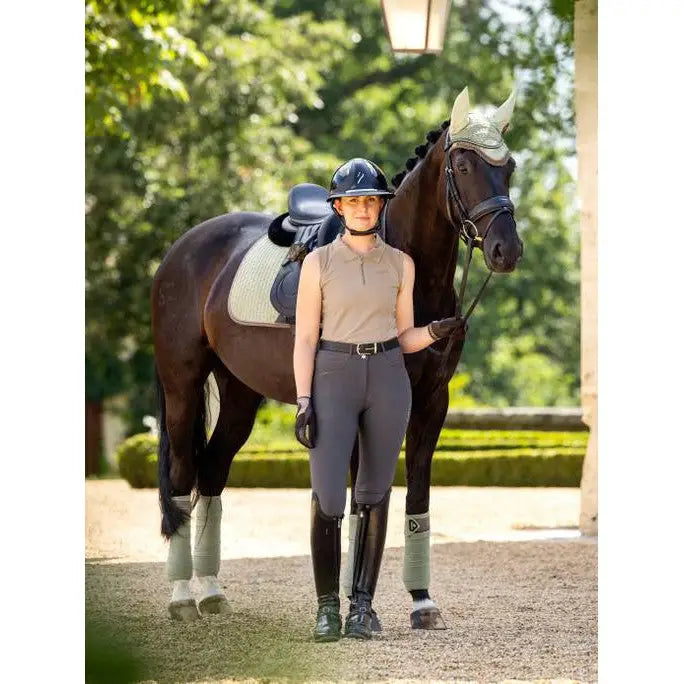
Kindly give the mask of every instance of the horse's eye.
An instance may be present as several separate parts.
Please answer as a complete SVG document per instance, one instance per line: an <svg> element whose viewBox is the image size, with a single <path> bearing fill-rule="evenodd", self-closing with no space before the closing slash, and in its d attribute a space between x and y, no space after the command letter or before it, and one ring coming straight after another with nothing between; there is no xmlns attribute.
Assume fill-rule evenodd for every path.
<svg viewBox="0 0 684 684"><path fill-rule="evenodd" d="M459 173L464 175L469 173L470 169L469 165L467 162L463 161L458 161L456 164L456 168Z"/></svg>

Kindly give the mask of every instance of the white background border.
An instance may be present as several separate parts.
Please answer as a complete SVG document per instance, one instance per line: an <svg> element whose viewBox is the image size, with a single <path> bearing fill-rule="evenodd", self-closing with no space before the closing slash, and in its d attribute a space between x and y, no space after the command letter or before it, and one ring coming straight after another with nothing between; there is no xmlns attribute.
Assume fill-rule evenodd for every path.
<svg viewBox="0 0 684 684"><path fill-rule="evenodd" d="M599 571L600 681L670 681L681 670L683 595L682 541L684 388L682 319L684 282L684 148L681 129L684 4L677 2L634 2L599 0L599 430L600 536ZM4 10L0 30L2 165L1 191L3 346L2 472L6 491L2 580L5 619L3 673L33 680L83 673L84 653L84 366L84 233L83 8L71 3L13 4Z"/></svg>

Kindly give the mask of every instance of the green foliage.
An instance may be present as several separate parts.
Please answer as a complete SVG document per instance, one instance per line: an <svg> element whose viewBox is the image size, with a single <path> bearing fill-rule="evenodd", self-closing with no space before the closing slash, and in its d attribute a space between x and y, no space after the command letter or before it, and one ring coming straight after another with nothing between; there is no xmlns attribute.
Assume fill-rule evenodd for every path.
<svg viewBox="0 0 684 684"><path fill-rule="evenodd" d="M196 48L196 44L178 31L176 13L193 4L182 0L147 0L143 2L127 0L90 0L85 4L86 90L86 135L95 135L107 133L129 134L124 112L135 107L149 107L156 95L167 92L185 103L189 100L188 92L176 73L183 62L189 62L199 69L207 65L207 58Z"/></svg>
<svg viewBox="0 0 684 684"><path fill-rule="evenodd" d="M115 456L119 467L120 474L133 488L156 487L158 482L157 466L158 462L157 452L158 440L150 433L141 433L128 438L118 445Z"/></svg>
<svg viewBox="0 0 684 684"><path fill-rule="evenodd" d="M295 407L290 405L272 400L265 400L258 410L253 430L246 444L243 449L253 447L259 449L266 447L272 448L277 444L287 447L302 448L296 440L293 433L294 425Z"/></svg>
<svg viewBox="0 0 684 684"><path fill-rule="evenodd" d="M578 449L584 452L588 441L588 432L558 432L554 431L502 430L458 430L444 428L441 432L437 446L437 450L456 450L460 451L473 450L495 450L523 448L545 449L559 447Z"/></svg>
<svg viewBox="0 0 684 684"><path fill-rule="evenodd" d="M579 383L579 245L574 183L566 165L574 152L574 122L572 102L572 6L561 0L538 3L516 0L504 14L497 0L467 0L454 4L444 52L437 56L394 56L390 50L377 0L284 0L217 2L209 0L94 0L86 4L86 376L88 397L105 398L123 390L129 398L131 429L138 429L143 415L154 411L149 295L152 276L168 248L186 230L205 219L233 210L282 212L289 187L298 182L327 183L332 171L341 160L357 155L373 157L391 177L427 133L449 115L454 96L467 84L475 106L500 105L516 81L520 92L507 141L519 163L512 190L525 256L515 274L494 276L472 321L459 372L449 388L451 405L556 404L577 403ZM479 255L472 266L471 288L485 275Z"/></svg>
<svg viewBox="0 0 684 684"><path fill-rule="evenodd" d="M475 408L482 405L477 400L466 391L471 381L471 377L469 373L465 372L459 372L451 378L448 386L449 396L449 407L462 409Z"/></svg>

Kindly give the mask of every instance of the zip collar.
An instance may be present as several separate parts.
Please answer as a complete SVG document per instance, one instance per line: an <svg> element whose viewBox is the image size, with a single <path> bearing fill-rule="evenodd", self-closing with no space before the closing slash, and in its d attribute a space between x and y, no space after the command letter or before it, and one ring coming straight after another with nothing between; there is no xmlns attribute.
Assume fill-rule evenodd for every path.
<svg viewBox="0 0 684 684"><path fill-rule="evenodd" d="M338 249L342 249L344 253L343 261L348 262L362 259L367 262L379 263L385 250L386 244L376 232L376 244L371 250L364 254L360 254L355 251L342 239L342 235L338 235L332 244Z"/></svg>

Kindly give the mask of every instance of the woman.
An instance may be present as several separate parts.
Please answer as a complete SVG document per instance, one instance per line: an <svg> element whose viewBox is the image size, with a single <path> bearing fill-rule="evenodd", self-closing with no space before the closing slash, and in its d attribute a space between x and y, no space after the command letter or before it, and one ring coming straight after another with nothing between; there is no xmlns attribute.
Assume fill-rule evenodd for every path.
<svg viewBox="0 0 684 684"><path fill-rule="evenodd" d="M370 639L372 604L385 542L390 491L411 408L411 388L402 353L418 352L446 335L466 335L461 317L443 319L418 328L413 325L414 264L411 257L385 243L379 235L381 213L393 195L380 168L366 159L354 158L335 170L328 199L346 228L333 242L311 252L303 261L298 291L293 363L297 393L296 439L309 448L312 490L311 547L318 608L314 637L316 641L337 641L341 635L339 584L341 546L340 533L346 500L346 479L355 438L359 435L359 465L355 494L359 507L350 609L345 622L345 636Z"/></svg>

